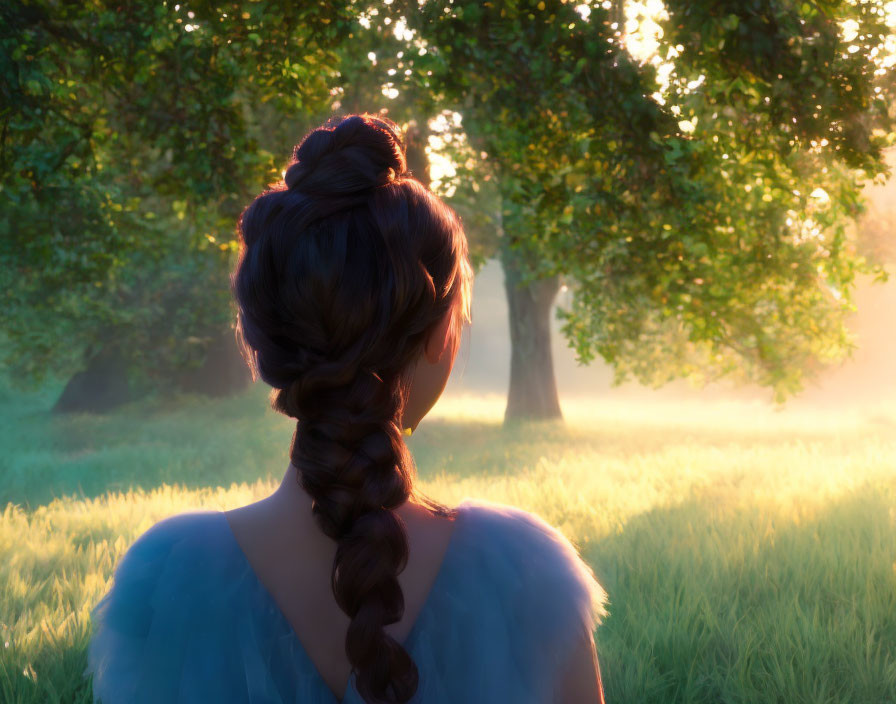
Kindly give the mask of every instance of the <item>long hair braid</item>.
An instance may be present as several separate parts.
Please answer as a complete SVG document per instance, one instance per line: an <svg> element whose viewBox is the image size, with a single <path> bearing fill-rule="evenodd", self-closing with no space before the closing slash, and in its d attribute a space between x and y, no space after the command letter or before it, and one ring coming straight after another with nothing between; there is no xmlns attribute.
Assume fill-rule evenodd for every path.
<svg viewBox="0 0 896 704"><path fill-rule="evenodd" d="M241 253L230 283L238 304L237 337L251 370L272 386L271 407L298 420L289 454L304 490L311 496L314 519L322 531L338 543L330 581L338 605L350 618L345 651L356 675L357 692L368 702L407 702L417 690L419 674L409 653L383 629L401 619L405 603L397 577L409 560L406 529L394 510L414 496L436 513L451 517L451 510L422 496L415 487L416 468L399 427L410 382L408 373L421 353L427 335L450 310L454 326L468 316L472 273L460 218L406 171L405 153L397 126L388 119L354 114L310 132L298 145L282 182L272 185L247 206L240 218Z"/></svg>

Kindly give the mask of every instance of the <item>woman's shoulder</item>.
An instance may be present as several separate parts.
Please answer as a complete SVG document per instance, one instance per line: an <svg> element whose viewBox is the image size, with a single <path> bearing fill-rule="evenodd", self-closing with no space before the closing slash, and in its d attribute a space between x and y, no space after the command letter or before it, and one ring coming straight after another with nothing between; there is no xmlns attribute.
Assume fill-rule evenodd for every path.
<svg viewBox="0 0 896 704"><path fill-rule="evenodd" d="M130 546L116 564L113 575L113 589L121 590L125 585L154 582L178 577L182 572L174 568L177 564L195 567L207 566L217 558L223 557L221 547L224 537L225 520L221 511L192 511L178 514L162 519L143 532Z"/></svg>
<svg viewBox="0 0 896 704"><path fill-rule="evenodd" d="M202 538L207 538L209 534L220 529L220 520L223 515L221 511L191 511L168 516L158 521L141 533L131 544L116 566L116 572L137 557L160 557L185 542L196 543Z"/></svg>
<svg viewBox="0 0 896 704"><path fill-rule="evenodd" d="M110 703L120 701L176 701L173 691L185 684L178 679L184 663L202 650L196 648L195 637L214 635L218 642L228 642L232 625L227 615L232 612L237 591L247 586L243 568L226 537L226 520L221 512L204 511L178 514L155 523L132 544L116 565L111 587L90 612L93 630L88 647L88 665L84 675L93 675L94 698Z"/></svg>
<svg viewBox="0 0 896 704"><path fill-rule="evenodd" d="M155 523L135 540L119 560L114 570L112 584L105 596L94 608L94 615L104 619L111 619L119 614L113 610L116 603L134 613L139 603L157 612L161 610L163 597L189 600L192 594L201 594L205 583L226 578L243 567L238 560L238 554L228 539L226 519L221 511L193 511L173 515Z"/></svg>
<svg viewBox="0 0 896 704"><path fill-rule="evenodd" d="M572 543L558 530L536 513L513 506L470 497L458 504L458 522L445 565L445 577L433 595L432 606L410 644L422 672L428 673L420 701L469 701L469 692L477 691L480 701L510 701L530 703L549 701L572 653L595 628L605 614L606 594Z"/></svg>
<svg viewBox="0 0 896 704"><path fill-rule="evenodd" d="M166 581L194 580L203 575L209 578L217 578L221 576L220 572L233 565L235 556L227 541L226 520L221 511L193 511L174 515L161 520L154 524L137 538L121 558L115 568L113 588L119 589L139 583L148 585Z"/></svg>
<svg viewBox="0 0 896 704"><path fill-rule="evenodd" d="M593 630L606 615L607 594L595 578L593 570L582 558L578 550L567 537L538 514L515 506L479 499L467 499L458 507L463 510L468 547L483 554L486 563L492 566L491 575L517 585L517 596L521 599L536 596L543 600L545 609L568 612L568 618L578 618Z"/></svg>

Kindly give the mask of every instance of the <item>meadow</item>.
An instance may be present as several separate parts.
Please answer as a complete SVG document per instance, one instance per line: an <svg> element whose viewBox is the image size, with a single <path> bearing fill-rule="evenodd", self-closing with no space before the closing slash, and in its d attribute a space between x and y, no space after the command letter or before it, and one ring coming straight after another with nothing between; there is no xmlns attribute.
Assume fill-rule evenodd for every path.
<svg viewBox="0 0 896 704"><path fill-rule="evenodd" d="M472 496L510 504L538 513L571 539L610 595L609 616L595 633L608 703L896 703L896 407L773 410L754 402L646 402L614 398L563 399L564 423L502 425L503 398L492 396L443 398L409 440L424 492L451 505ZM57 388L30 394L0 391L0 702L90 702L90 685L83 678L92 607L109 587L114 566L130 544L157 520L188 509L230 509L273 491L286 468L293 423L268 409L266 389L258 384L240 397L218 400L184 396L175 401L134 404L113 415L56 417L48 412Z"/></svg>

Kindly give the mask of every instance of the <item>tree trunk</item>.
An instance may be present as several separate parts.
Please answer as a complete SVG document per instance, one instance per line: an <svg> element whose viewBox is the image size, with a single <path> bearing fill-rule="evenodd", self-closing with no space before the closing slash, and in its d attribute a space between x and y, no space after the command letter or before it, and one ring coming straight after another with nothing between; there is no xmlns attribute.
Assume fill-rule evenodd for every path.
<svg viewBox="0 0 896 704"><path fill-rule="evenodd" d="M233 395L243 391L251 384L251 374L246 362L241 355L234 336L234 330L228 325L221 329L206 348L201 365L195 369L180 371L177 375L177 386L180 390L218 397Z"/></svg>
<svg viewBox="0 0 896 704"><path fill-rule="evenodd" d="M505 287L508 303L512 354L509 392L504 421L527 419L562 419L552 359L550 317L552 305L560 286L559 277L555 276L537 281L525 286L521 284L520 260L504 247L501 258L505 279Z"/></svg>
<svg viewBox="0 0 896 704"><path fill-rule="evenodd" d="M405 136L406 144L406 154L407 166L413 177L429 188L431 183L429 171L429 160L425 150L428 143L428 137L430 133L426 120L410 124Z"/></svg>
<svg viewBox="0 0 896 704"><path fill-rule="evenodd" d="M90 356L86 369L72 376L52 409L56 413L89 412L100 414L107 413L126 403L136 400L149 392L169 393L175 390L191 392L216 397L232 395L244 391L251 382L251 375L235 341L233 329L227 326L214 336L203 352L202 362L196 369L172 370L170 378L138 382L130 377L128 359L115 344L108 344L99 352Z"/></svg>
<svg viewBox="0 0 896 704"><path fill-rule="evenodd" d="M123 404L135 400L136 396L129 382L126 359L120 349L111 344L89 358L86 369L73 375L51 410L55 413L89 412L99 414L106 413Z"/></svg>

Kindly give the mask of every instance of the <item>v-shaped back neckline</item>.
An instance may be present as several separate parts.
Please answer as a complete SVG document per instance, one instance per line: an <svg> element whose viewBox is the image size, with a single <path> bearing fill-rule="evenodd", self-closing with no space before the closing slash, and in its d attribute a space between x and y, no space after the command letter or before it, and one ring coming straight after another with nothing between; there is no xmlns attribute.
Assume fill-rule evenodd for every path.
<svg viewBox="0 0 896 704"><path fill-rule="evenodd" d="M355 687L355 670L351 671L341 698L332 690L318 669L292 625L270 592L261 581L236 538L224 511L217 511L224 524L225 531L252 579L255 589L260 591L272 611L287 629L294 643L311 668L313 675L338 704L348 704L351 689L357 694ZM462 517L467 503L466 499L456 506L456 514L450 537L435 578L428 592L411 628L401 644L405 648L411 643L416 635L418 627L431 606L446 572L446 565L452 557L454 548L457 542L457 535L461 527Z"/></svg>

